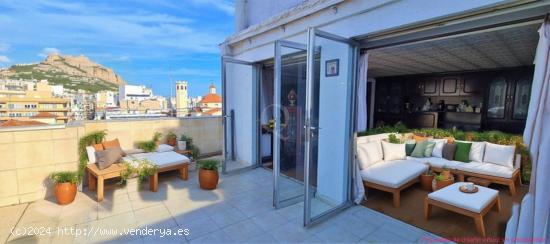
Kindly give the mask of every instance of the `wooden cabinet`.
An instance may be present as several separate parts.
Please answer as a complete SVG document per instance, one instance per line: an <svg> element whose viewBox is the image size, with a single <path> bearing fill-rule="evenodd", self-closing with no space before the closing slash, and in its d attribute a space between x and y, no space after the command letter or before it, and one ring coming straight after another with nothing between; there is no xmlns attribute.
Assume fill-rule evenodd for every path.
<svg viewBox="0 0 550 244"><path fill-rule="evenodd" d="M484 89L487 82L487 76L482 74L467 74L462 77L462 81L459 91L460 89L460 95L468 96L469 95L475 95L482 94Z"/></svg>
<svg viewBox="0 0 550 244"><path fill-rule="evenodd" d="M441 78L440 85L440 96L459 96L461 92L461 80L459 76L449 76Z"/></svg>
<svg viewBox="0 0 550 244"><path fill-rule="evenodd" d="M467 74L462 76L446 76L441 78L440 85L440 96L466 96L477 95L482 94L483 88L483 83L486 82L485 77L481 74Z"/></svg>
<svg viewBox="0 0 550 244"><path fill-rule="evenodd" d="M419 77L419 79L417 83L418 85L418 90L420 91L420 95L423 96L438 96L439 94L439 80L441 80L437 77Z"/></svg>
<svg viewBox="0 0 550 244"><path fill-rule="evenodd" d="M531 72L527 71L518 71L502 74L497 74L491 79L485 100L487 103L485 111L485 129L494 130L500 130L515 133L522 133L524 129L529 104L532 81L532 69Z"/></svg>

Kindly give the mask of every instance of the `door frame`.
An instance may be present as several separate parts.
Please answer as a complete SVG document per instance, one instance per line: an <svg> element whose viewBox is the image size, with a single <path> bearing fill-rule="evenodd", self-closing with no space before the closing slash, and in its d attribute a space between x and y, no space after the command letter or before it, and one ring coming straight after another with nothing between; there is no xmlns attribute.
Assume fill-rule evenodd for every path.
<svg viewBox="0 0 550 244"><path fill-rule="evenodd" d="M222 94L222 119L223 133L222 137L223 149L223 153L222 174L229 175L236 174L256 168L261 165L260 141L261 133L261 128L260 124L261 122L259 101L261 81L261 70L262 65L258 63L241 60L226 56L221 56L221 72ZM226 89L227 85L226 74L226 63L230 63L244 65L249 65L253 70L253 77L252 77L254 96L254 101L251 105L255 114L253 116L254 120L252 124L253 126L252 142L253 152L253 158L256 161L252 165L239 169L228 171L226 165L228 148L227 137L228 128L227 127L227 120L233 117L227 112L227 93ZM231 159L235 161L234 142L234 133L232 133L230 138L231 142Z"/></svg>
<svg viewBox="0 0 550 244"><path fill-rule="evenodd" d="M274 112L275 128L273 144L273 188L273 206L277 209L283 208L303 201L303 195L302 195L287 199L281 199L279 195L280 191L279 185L280 169L280 141L278 138L281 132L281 127L280 108L283 106L280 104L281 98L281 92L282 52L282 48L285 47L300 50L307 51L307 45L290 41L280 40L275 41L274 60L274 103Z"/></svg>
<svg viewBox="0 0 550 244"><path fill-rule="evenodd" d="M305 227L309 227L319 223L339 213L353 205L353 192L352 188L356 170L355 154L356 148L355 144L356 132L356 119L357 111L356 107L357 95L356 91L359 50L359 45L356 41L310 27L307 31L308 35L306 89L305 147L305 153L304 157L305 167L305 174L304 179L305 185L304 212L303 219ZM352 50L352 56L349 65L351 65L351 80L352 78L350 113L348 140L349 145L347 159L348 157L348 179L346 184L347 192L347 198L345 202L311 219L311 200L310 195L311 187L309 183L310 181L311 141L311 136L312 130L318 129L312 127L310 121L313 104L312 100L314 76L313 72L315 41L316 36L348 44Z"/></svg>

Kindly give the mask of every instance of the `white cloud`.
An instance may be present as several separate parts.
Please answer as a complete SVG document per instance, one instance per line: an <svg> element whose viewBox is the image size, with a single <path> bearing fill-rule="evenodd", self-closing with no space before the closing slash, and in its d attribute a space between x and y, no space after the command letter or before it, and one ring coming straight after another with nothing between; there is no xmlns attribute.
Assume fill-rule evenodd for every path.
<svg viewBox="0 0 550 244"><path fill-rule="evenodd" d="M60 53L59 49L51 47L47 47L43 49L42 50L38 55L38 56L43 57L47 57L49 55L54 54L58 54Z"/></svg>
<svg viewBox="0 0 550 244"><path fill-rule="evenodd" d="M215 8L224 12L229 15L233 15L234 13L234 8L233 4L225 0L192 0L195 4L209 5Z"/></svg>
<svg viewBox="0 0 550 244"><path fill-rule="evenodd" d="M10 63L11 61L8 57L4 55L0 55L0 63Z"/></svg>
<svg viewBox="0 0 550 244"><path fill-rule="evenodd" d="M0 43L0 52L5 52L9 49L9 45L5 43Z"/></svg>

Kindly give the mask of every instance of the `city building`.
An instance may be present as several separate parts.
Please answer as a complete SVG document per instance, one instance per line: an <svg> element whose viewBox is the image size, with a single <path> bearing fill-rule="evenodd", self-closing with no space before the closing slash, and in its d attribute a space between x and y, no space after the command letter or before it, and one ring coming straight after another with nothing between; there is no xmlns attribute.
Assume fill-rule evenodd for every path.
<svg viewBox="0 0 550 244"><path fill-rule="evenodd" d="M221 116L222 114L222 97L218 94L216 92L216 88L214 84L209 85L209 90L208 94L204 95L200 101L199 103L199 107L201 110L202 115L215 116Z"/></svg>
<svg viewBox="0 0 550 244"><path fill-rule="evenodd" d="M153 93L151 89L143 85L120 85L119 88L119 95L120 103L122 103L127 100L130 101L140 101L152 98L153 97Z"/></svg>
<svg viewBox="0 0 550 244"><path fill-rule="evenodd" d="M52 124L66 123L70 118L70 100L54 96L54 88L50 86L46 80L36 81L3 81L2 86L3 90L0 90L0 121L6 121L11 119L22 120L33 120L45 122Z"/></svg>
<svg viewBox="0 0 550 244"><path fill-rule="evenodd" d="M189 99L188 88L188 82L186 81L177 81L176 84L176 116L179 117L184 117L189 116L190 103Z"/></svg>

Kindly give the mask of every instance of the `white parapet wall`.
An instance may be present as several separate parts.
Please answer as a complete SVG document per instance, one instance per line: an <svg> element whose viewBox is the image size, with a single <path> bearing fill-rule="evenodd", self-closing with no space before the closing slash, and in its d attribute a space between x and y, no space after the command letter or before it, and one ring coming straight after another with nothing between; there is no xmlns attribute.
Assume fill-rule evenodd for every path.
<svg viewBox="0 0 550 244"><path fill-rule="evenodd" d="M118 138L123 149L134 148L136 142L151 139L155 132L160 132L165 135L171 131L178 135L185 134L192 137L202 154L218 154L222 152L222 137L223 133L222 118L218 117L150 119L138 120L86 121L78 125L70 126L32 127L4 129L0 130L0 177L2 184L0 188L0 206L4 206L33 201L51 196L53 188L48 178L49 174L55 171L68 170L76 170L78 166L78 139L93 131L102 130L107 130L107 140ZM165 136L161 139L165 141Z"/></svg>

